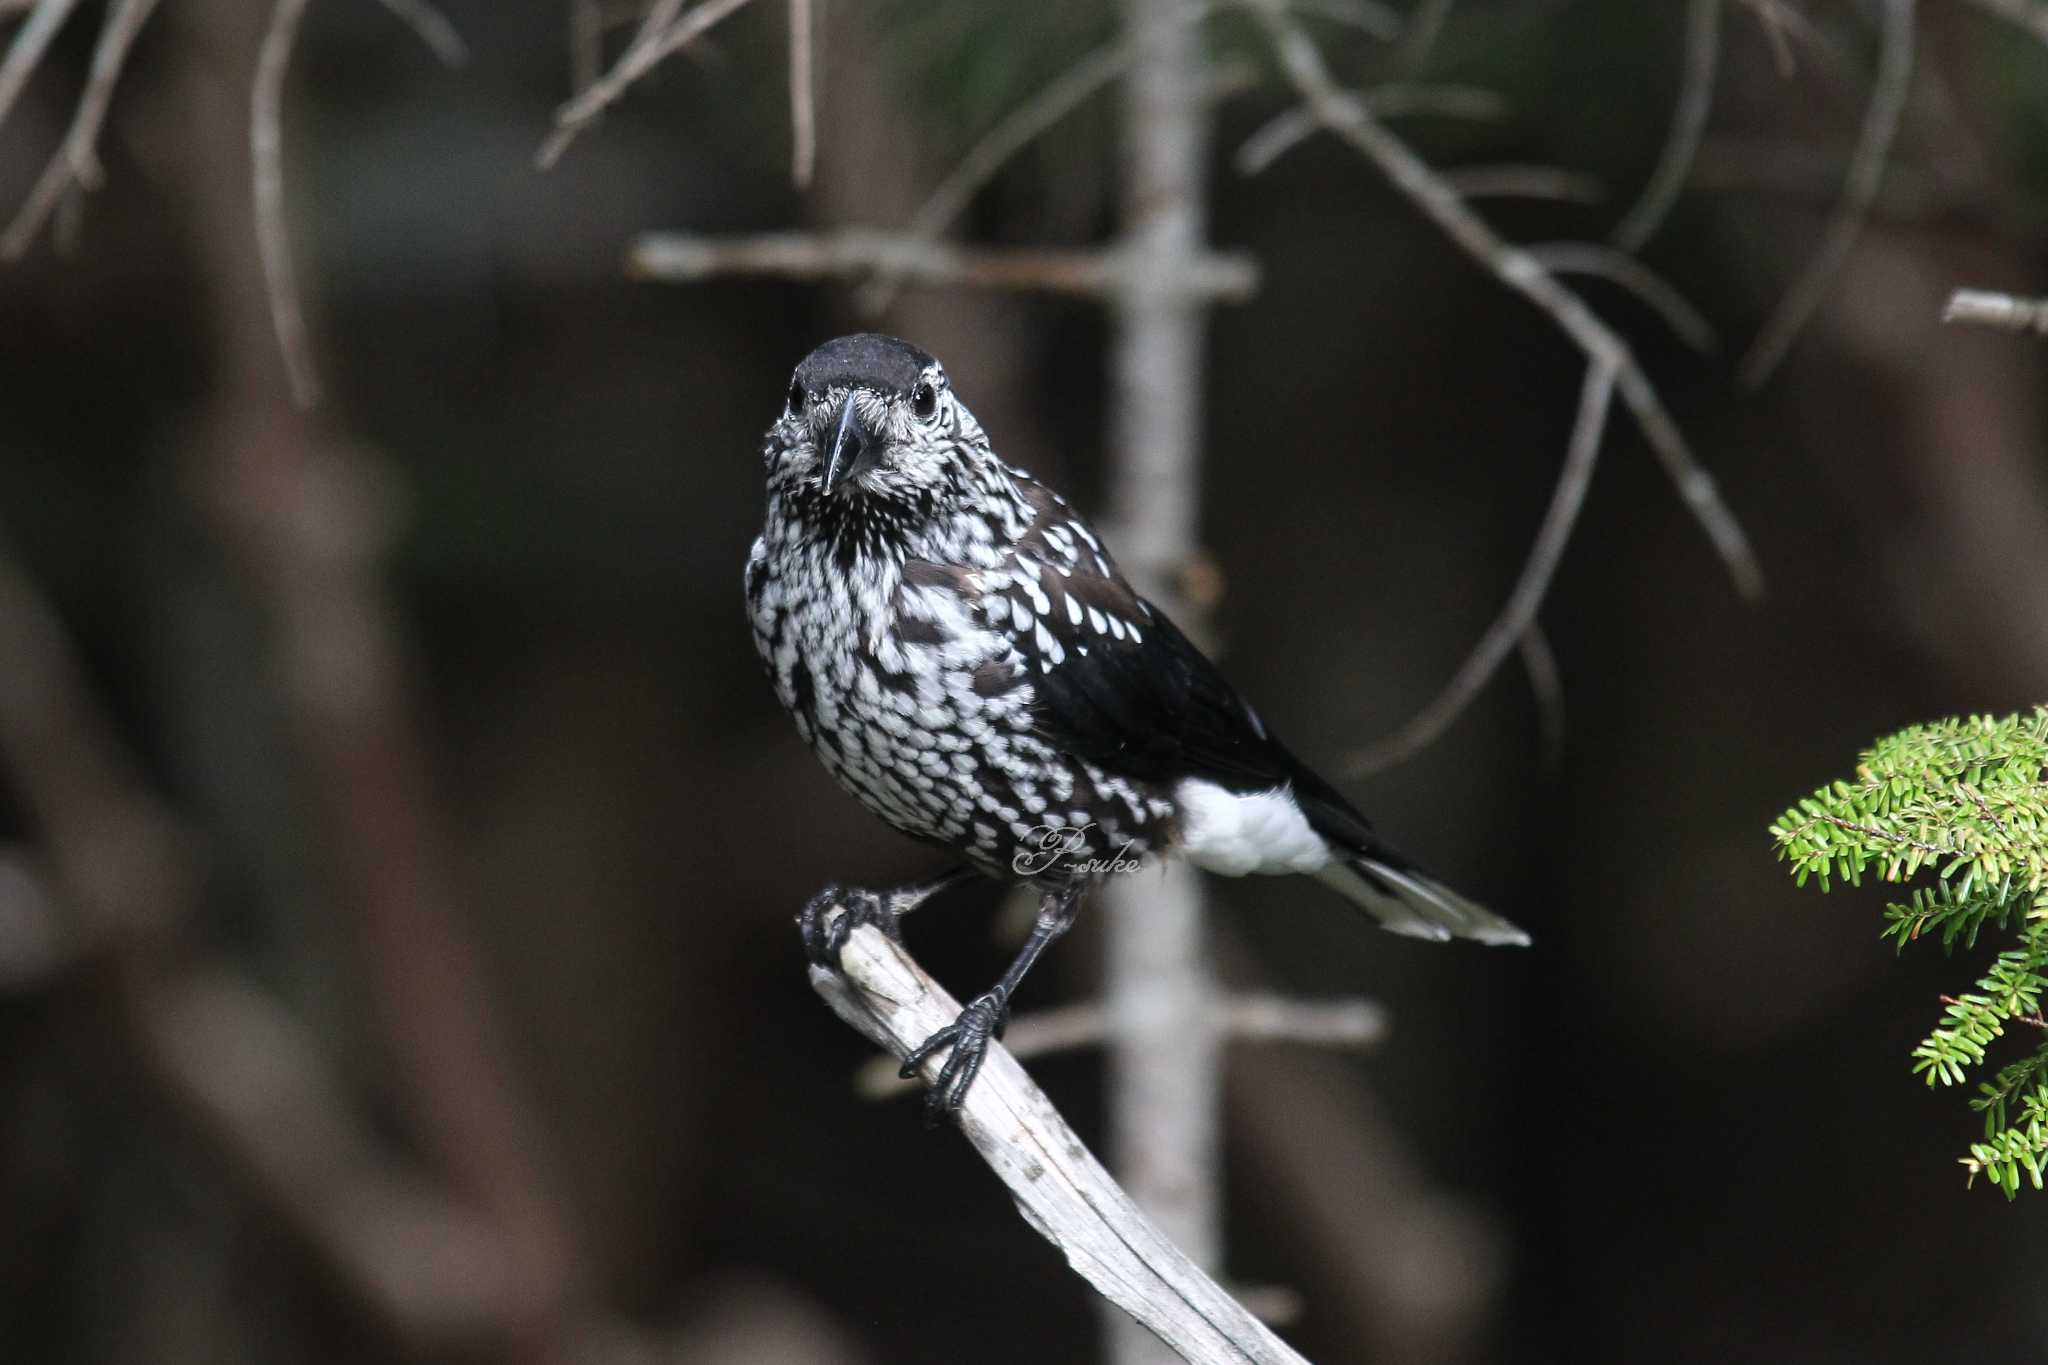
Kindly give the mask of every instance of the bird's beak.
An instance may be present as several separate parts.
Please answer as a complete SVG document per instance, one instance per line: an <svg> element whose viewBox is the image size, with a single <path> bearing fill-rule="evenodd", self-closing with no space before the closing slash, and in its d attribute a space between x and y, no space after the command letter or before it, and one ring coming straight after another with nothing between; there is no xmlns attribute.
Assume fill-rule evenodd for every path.
<svg viewBox="0 0 2048 1365"><path fill-rule="evenodd" d="M849 393L843 401L831 432L823 479L824 491L829 493L875 463L880 442L863 427L857 412L855 394Z"/></svg>

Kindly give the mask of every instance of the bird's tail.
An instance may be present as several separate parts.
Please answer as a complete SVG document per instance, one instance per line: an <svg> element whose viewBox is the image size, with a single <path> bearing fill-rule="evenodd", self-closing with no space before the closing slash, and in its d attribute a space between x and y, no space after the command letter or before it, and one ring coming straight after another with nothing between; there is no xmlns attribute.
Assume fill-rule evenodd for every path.
<svg viewBox="0 0 2048 1365"><path fill-rule="evenodd" d="M1457 937L1492 945L1528 946L1530 938L1523 930L1411 866L1398 865L1364 854L1341 854L1316 875L1372 916L1387 930L1402 935L1439 941Z"/></svg>

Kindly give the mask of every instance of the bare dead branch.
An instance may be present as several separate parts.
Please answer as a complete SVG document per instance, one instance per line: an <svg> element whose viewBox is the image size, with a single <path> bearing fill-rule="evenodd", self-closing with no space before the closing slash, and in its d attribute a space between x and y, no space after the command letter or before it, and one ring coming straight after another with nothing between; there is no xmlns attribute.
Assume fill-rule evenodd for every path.
<svg viewBox="0 0 2048 1365"><path fill-rule="evenodd" d="M158 0L118 0L104 22L89 68L86 86L65 137L4 235L0 235L0 259L16 260L27 250L60 200L73 188L95 189L103 177L96 152L98 138L122 70L137 35L156 6Z"/></svg>
<svg viewBox="0 0 2048 1365"><path fill-rule="evenodd" d="M33 8L27 20L16 34L0 64L0 122L4 120L53 39L76 5L76 0L33 0Z"/></svg>
<svg viewBox="0 0 2048 1365"><path fill-rule="evenodd" d="M816 120L814 54L814 25L812 0L789 0L789 77L792 123L792 179L798 190L809 188L814 172L816 153Z"/></svg>
<svg viewBox="0 0 2048 1365"><path fill-rule="evenodd" d="M1225 1292L1160 1232L1086 1148L1006 1048L994 1043L959 1115L965 1137L1007 1187L1027 1222L1061 1250L1071 1266L1101 1294L1195 1365L1304 1365L1300 1357ZM847 939L840 973L812 968L811 984L844 1021L900 1059L957 1016L960 1006L897 945L870 926L860 926ZM942 1051L922 1068L927 1083L936 1076L946 1054Z"/></svg>
<svg viewBox="0 0 2048 1365"><path fill-rule="evenodd" d="M1623 286L1658 313L1680 339L1697 351L1710 354L1718 348L1718 338L1710 323L1675 287L1637 259L1611 247L1595 243L1563 242L1528 246L1528 254L1554 273L1598 276Z"/></svg>
<svg viewBox="0 0 2048 1365"><path fill-rule="evenodd" d="M1263 1044L1280 1043L1363 1051L1383 1041L1387 1030L1386 1012L1375 1002L1354 998L1308 1001L1266 993L1227 996L1216 1000L1216 1026L1225 1041ZM1085 1002L1018 1015L1010 1024L1002 1041L1014 1056L1022 1060L1099 1046L1108 1035L1107 1013L1099 1002ZM880 1099L910 1092L914 1084L899 1077L895 1065L878 1058L857 1070L854 1089L865 1098Z"/></svg>
<svg viewBox="0 0 2048 1365"><path fill-rule="evenodd" d="M1941 316L1944 323L1981 327L2004 332L2048 335L2048 299L2024 299L2008 294L1968 289L1956 289L1951 295Z"/></svg>
<svg viewBox="0 0 2048 1365"><path fill-rule="evenodd" d="M1465 200L1494 197L1520 197L1596 204L1606 197L1603 185L1593 177L1559 168L1537 165L1469 166L1441 172L1441 179Z"/></svg>
<svg viewBox="0 0 2048 1365"><path fill-rule="evenodd" d="M1604 389L1610 380L1677 488L1683 501L1707 534L1740 593L1753 599L1761 595L1764 578L1740 526L1721 499L1709 475L1698 465L1627 343L1535 257L1505 241L1434 171L1355 99L1348 98L1330 77L1314 44L1273 0L1265 0L1260 9L1289 80L1325 126L1362 152L1400 192L1438 225L1452 241L1505 285L1544 311L1589 360L1589 385ZM1366 750L1366 765L1391 761L1388 754L1414 752L1413 735L1439 730L1457 710L1441 698L1394 737ZM1487 677L1521 632L1520 626L1496 644L1492 631L1458 677ZM1456 678L1445 699L1458 691Z"/></svg>
<svg viewBox="0 0 2048 1365"><path fill-rule="evenodd" d="M1397 731L1354 755L1349 770L1355 775L1374 772L1410 757L1434 740L1473 699L1515 647L1529 635L1583 504L1597 461L1619 371L1617 359L1597 355L1589 360L1567 455L1549 505L1521 575L1502 610L1446 686L1423 709Z"/></svg>
<svg viewBox="0 0 2048 1365"><path fill-rule="evenodd" d="M1717 57L1722 0L1689 0L1686 44L1683 72L1670 128L1657 163L1638 201L1615 229L1610 240L1623 252L1638 252L1662 224L1681 193L1698 150L1711 107Z"/></svg>
<svg viewBox="0 0 2048 1365"><path fill-rule="evenodd" d="M1878 73L1845 179L1842 195L1816 252L1753 343L1737 371L1740 380L1751 387L1760 386L1777 367L1832 286L1862 230L1878 192L1903 110L1913 70L1914 0L1884 0Z"/></svg>
<svg viewBox="0 0 2048 1365"><path fill-rule="evenodd" d="M536 165L543 170L551 168L574 139L656 65L744 7L750 0L706 0L682 15L682 0L656 0L625 52L605 75L558 108L555 117L556 128L536 153Z"/></svg>
<svg viewBox="0 0 2048 1365"><path fill-rule="evenodd" d="M286 223L282 152L281 113L283 84L308 0L277 0L257 56L250 97L250 137L253 217L273 328L294 400L304 409L318 405L322 387L311 357Z"/></svg>
<svg viewBox="0 0 2048 1365"><path fill-rule="evenodd" d="M466 65L469 59L469 49L459 33L443 13L427 0L380 0L384 7L412 29L422 42L443 64L451 68L459 68Z"/></svg>
<svg viewBox="0 0 2048 1365"><path fill-rule="evenodd" d="M1187 261L1147 259L1122 249L1067 251L972 249L900 234L861 229L844 229L824 234L784 233L718 238L666 233L643 234L630 245L625 266L630 276L663 282L686 283L728 276L764 276L805 281L835 280L855 284L880 275L913 284L1034 291L1105 298L1131 287L1133 279L1159 277L1169 291L1196 297L1240 302L1254 294L1258 276L1255 261L1241 253L1203 253Z"/></svg>

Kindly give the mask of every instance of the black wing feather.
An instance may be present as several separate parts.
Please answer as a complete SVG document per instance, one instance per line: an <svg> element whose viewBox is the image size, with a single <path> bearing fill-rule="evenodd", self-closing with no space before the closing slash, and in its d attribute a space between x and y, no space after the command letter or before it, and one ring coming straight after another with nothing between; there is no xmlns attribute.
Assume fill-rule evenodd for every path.
<svg viewBox="0 0 2048 1365"><path fill-rule="evenodd" d="M1114 637L1072 622L1059 608L1039 616L1064 652L1057 664L1031 649L1034 727L1050 744L1112 772L1163 785L1194 776L1243 793L1289 785L1313 827L1331 841L1362 853L1393 856L1352 804L1284 747L1210 659L1160 610L1138 597L1112 566L1109 573L1044 571L1045 588L1141 624L1136 639Z"/></svg>

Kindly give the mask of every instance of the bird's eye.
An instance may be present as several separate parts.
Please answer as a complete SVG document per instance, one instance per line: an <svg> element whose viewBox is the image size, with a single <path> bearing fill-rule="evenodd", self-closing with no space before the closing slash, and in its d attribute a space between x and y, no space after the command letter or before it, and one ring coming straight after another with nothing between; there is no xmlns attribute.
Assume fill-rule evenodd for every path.
<svg viewBox="0 0 2048 1365"><path fill-rule="evenodd" d="M803 408L806 396L804 388L800 382L793 381L787 395L788 408L791 413L800 413Z"/></svg>
<svg viewBox="0 0 2048 1365"><path fill-rule="evenodd" d="M914 411L919 418L930 418L936 410L936 392L930 383L919 383L914 390L912 397Z"/></svg>

